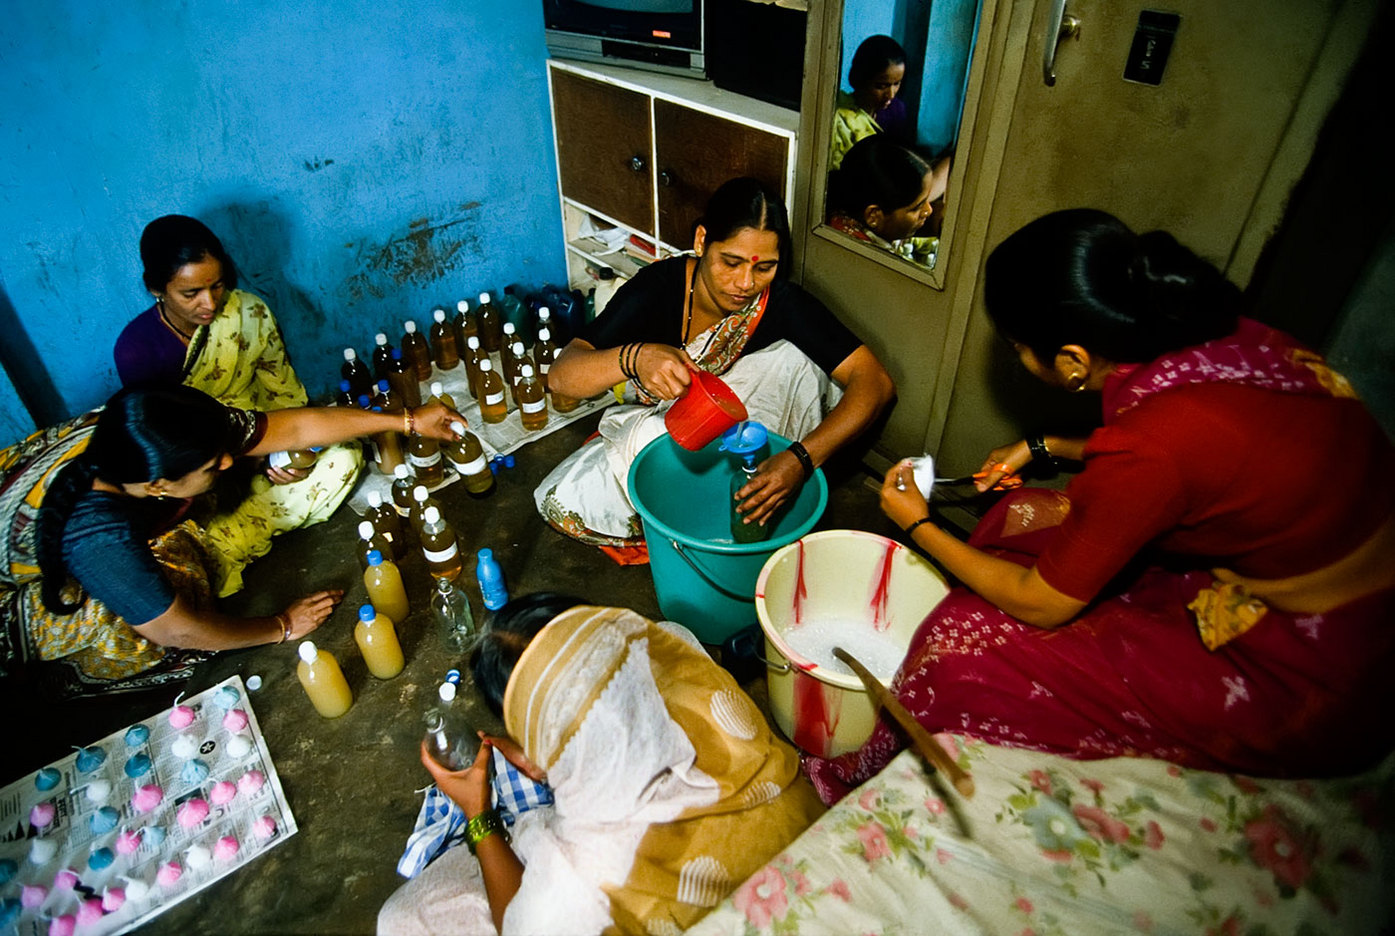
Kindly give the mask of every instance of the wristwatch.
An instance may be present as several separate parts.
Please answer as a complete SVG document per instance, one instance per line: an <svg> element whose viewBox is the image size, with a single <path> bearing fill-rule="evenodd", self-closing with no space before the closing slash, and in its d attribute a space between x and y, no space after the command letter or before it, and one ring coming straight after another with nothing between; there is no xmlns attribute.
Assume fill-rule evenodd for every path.
<svg viewBox="0 0 1395 936"><path fill-rule="evenodd" d="M1032 461L1046 468L1054 469L1058 467L1058 459L1049 452L1042 433L1036 433L1026 437L1025 441L1028 446Z"/></svg>

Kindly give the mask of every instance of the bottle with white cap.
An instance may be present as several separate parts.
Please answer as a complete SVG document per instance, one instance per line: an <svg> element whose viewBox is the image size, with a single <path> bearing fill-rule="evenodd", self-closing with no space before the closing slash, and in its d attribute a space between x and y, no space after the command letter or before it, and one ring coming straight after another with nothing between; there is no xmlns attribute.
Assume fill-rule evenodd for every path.
<svg viewBox="0 0 1395 936"><path fill-rule="evenodd" d="M318 650L313 641L305 640L300 643L298 650L300 661L297 667L297 677L318 713L325 718L335 718L345 713L352 705L352 693L335 658L328 651Z"/></svg>
<svg viewBox="0 0 1395 936"><path fill-rule="evenodd" d="M391 489L392 502L399 517L409 517L413 503L412 492L417 483L411 472L410 468L406 463L397 465L394 471L394 479Z"/></svg>
<svg viewBox="0 0 1395 936"><path fill-rule="evenodd" d="M507 416L507 405L505 385L499 375L493 371L492 364L487 357L480 361L480 368L478 400L483 421L489 424L503 423Z"/></svg>
<svg viewBox="0 0 1395 936"><path fill-rule="evenodd" d="M427 506L424 511L420 538L423 553L430 574L439 579L454 580L461 572L462 562L456 534L442 515L438 506Z"/></svg>
<svg viewBox="0 0 1395 936"><path fill-rule="evenodd" d="M425 713L425 747L432 759L450 771L458 771L469 767L475 760L479 747L478 737L461 715L455 703L457 688L453 682L442 682L438 690L439 703Z"/></svg>
<svg viewBox="0 0 1395 936"><path fill-rule="evenodd" d="M444 384L440 381L434 381L430 384L431 396L429 402L439 402L446 406L452 410L457 410L457 407L454 396L444 390Z"/></svg>
<svg viewBox="0 0 1395 936"><path fill-rule="evenodd" d="M520 378L518 386L518 401L522 425L526 431L538 431L544 429L548 422L546 395L541 384L536 378L531 364L521 364L520 369Z"/></svg>
<svg viewBox="0 0 1395 936"><path fill-rule="evenodd" d="M374 377L379 380L388 378L388 366L391 360L391 353L394 349L389 343L386 333L379 333L375 335L375 347L372 357Z"/></svg>
<svg viewBox="0 0 1395 936"><path fill-rule="evenodd" d="M446 321L447 315L445 308L438 308L433 311L433 324L430 331L430 342L433 360L437 368L443 371L455 368L460 362L458 335L453 326Z"/></svg>
<svg viewBox="0 0 1395 936"><path fill-rule="evenodd" d="M479 305L476 310L476 315L482 347L486 353L491 354L499 352L501 347L502 325L501 317L488 292L482 292L479 298Z"/></svg>
<svg viewBox="0 0 1395 936"><path fill-rule="evenodd" d="M466 339L464 357L466 369L467 384L472 399L478 399L479 391L480 363L488 357L483 350L478 335L473 335Z"/></svg>
<svg viewBox="0 0 1395 936"><path fill-rule="evenodd" d="M345 348L343 353L344 363L341 368L341 378L349 380L352 393L356 396L365 393L371 393L373 381L368 369L363 363L357 359L357 355L353 348Z"/></svg>
<svg viewBox="0 0 1395 936"><path fill-rule="evenodd" d="M478 326L475 314L471 312L469 302L463 298L456 305L456 313L452 320L452 325L456 330L459 342L458 347L463 349L471 336L478 336Z"/></svg>
<svg viewBox="0 0 1395 936"><path fill-rule="evenodd" d="M436 581L437 589L431 600L433 616L445 647L453 653L463 655L469 647L474 635L474 619L468 596L462 588L456 588L450 579L439 577Z"/></svg>
<svg viewBox="0 0 1395 936"><path fill-rule="evenodd" d="M392 551L392 544L374 525L370 519L365 519L359 522L358 529L360 540L358 547L358 558L362 570L366 570L368 566L368 553L375 550L388 557Z"/></svg>
<svg viewBox="0 0 1395 936"><path fill-rule="evenodd" d="M456 441L444 443L442 449L447 460L463 478L467 492L474 498L481 498L489 495L495 488L494 474L489 468L488 459L478 437L458 421L451 424L458 437Z"/></svg>
<svg viewBox="0 0 1395 936"><path fill-rule="evenodd" d="M379 491L373 490L365 494L368 506L365 516L373 525L376 530L390 545L391 558L395 561L404 558L406 547L404 529L399 515L394 508L385 504Z"/></svg>

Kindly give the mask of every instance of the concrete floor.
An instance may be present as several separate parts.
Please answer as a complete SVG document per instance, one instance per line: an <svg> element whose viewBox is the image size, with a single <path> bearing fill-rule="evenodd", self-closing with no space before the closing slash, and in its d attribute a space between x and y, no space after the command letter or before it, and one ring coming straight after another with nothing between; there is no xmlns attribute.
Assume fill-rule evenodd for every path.
<svg viewBox="0 0 1395 936"><path fill-rule="evenodd" d="M383 682L369 676L353 642L352 629L365 595L355 551L358 517L346 505L327 523L281 537L271 554L249 568L246 590L227 603L233 613L270 614L304 592L325 587L344 588L346 599L314 636L316 644L335 653L355 694L354 708L337 720L317 716L295 678L295 646L274 646L224 654L203 665L187 689L199 692L232 674L262 676L264 686L250 697L300 832L246 867L158 917L141 931L148 934L340 934L373 932L378 908L401 882L394 870L422 800L415 792L430 780L418 760L421 718L446 670L458 664L432 630L428 601L433 583L419 554L401 563L413 611L400 631L408 666L397 678ZM598 551L552 532L534 510L532 491L550 469L595 429L596 416L565 427L517 452L517 467L500 474L494 497L472 501L458 482L437 494L471 561L479 548L492 547L502 566L512 595L543 589L572 593L594 602L626 606L653 618L660 615L648 566L619 567ZM172 704L174 691L49 706L12 683L0 703L13 716L23 713L21 738L0 779L9 780ZM829 505L820 528L860 527L891 536L896 532L877 507L877 493L860 467L833 469ZM461 694L481 729L501 728L469 690ZM472 575L463 575L477 618L484 613ZM763 675L743 681L753 696L764 705Z"/></svg>

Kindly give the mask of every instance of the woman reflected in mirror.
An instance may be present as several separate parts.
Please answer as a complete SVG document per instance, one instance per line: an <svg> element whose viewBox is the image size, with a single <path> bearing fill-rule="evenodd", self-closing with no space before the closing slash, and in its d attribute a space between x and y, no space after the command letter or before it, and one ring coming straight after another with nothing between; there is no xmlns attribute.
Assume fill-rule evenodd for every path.
<svg viewBox="0 0 1395 936"><path fill-rule="evenodd" d="M922 232L933 215L933 205L943 197L951 161L947 155L934 164L885 136L877 135L859 140L847 153L840 168L830 173L828 189L829 224L837 230L927 267L933 267L939 238Z"/></svg>
<svg viewBox="0 0 1395 936"><path fill-rule="evenodd" d="M911 126L905 103L898 95L906 73L906 52L896 40L886 35L872 35L859 44L849 67L848 82L853 91L839 91L836 107L829 170L837 169L848 152L857 141L884 133L897 142L910 142Z"/></svg>

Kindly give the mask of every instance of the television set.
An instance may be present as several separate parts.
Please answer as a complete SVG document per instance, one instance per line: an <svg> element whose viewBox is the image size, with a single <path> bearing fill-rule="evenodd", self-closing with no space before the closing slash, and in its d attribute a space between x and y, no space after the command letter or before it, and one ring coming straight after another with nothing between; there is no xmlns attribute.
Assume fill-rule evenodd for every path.
<svg viewBox="0 0 1395 936"><path fill-rule="evenodd" d="M598 62L604 62L698 78L706 78L703 0L543 0L547 47L556 56Z"/></svg>

